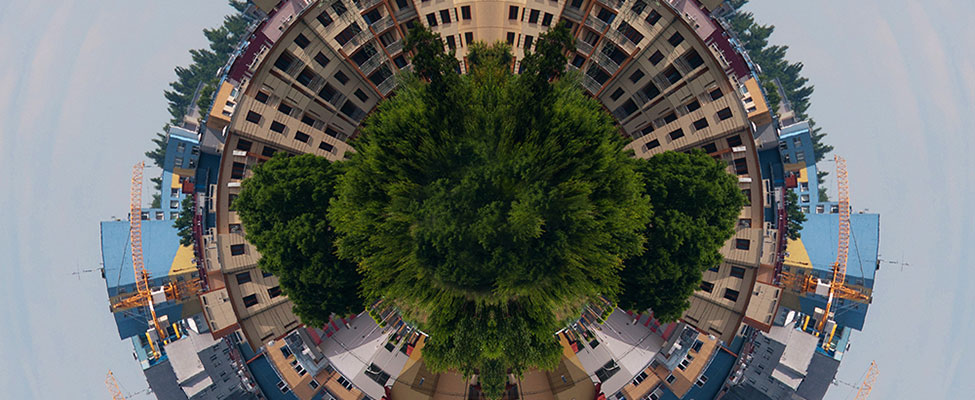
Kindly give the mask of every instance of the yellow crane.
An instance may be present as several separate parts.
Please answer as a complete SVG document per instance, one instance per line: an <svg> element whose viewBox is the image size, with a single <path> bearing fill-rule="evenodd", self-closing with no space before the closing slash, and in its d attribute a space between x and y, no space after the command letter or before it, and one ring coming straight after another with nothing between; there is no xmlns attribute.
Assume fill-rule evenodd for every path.
<svg viewBox="0 0 975 400"><path fill-rule="evenodd" d="M126 400L126 398L121 391L120 387L112 371L110 369L106 376L105 383L107 388L112 395L112 400Z"/></svg>
<svg viewBox="0 0 975 400"><path fill-rule="evenodd" d="M877 379L879 374L879 371L877 367L876 362L871 362L870 366L865 377L858 390L855 400L866 400L868 399L873 386Z"/></svg>
<svg viewBox="0 0 975 400"><path fill-rule="evenodd" d="M132 262L135 278L136 292L134 296L138 296L138 305L147 307L151 318L150 325L155 327L156 331L160 338L166 337L165 332L159 324L151 294L149 283L150 276L144 266L141 228L142 202L142 189L144 162L139 162L133 167L130 197L130 212L129 216L130 226L130 238ZM158 358L162 355L160 345L154 345L147 334L154 358Z"/></svg>
<svg viewBox="0 0 975 400"><path fill-rule="evenodd" d="M832 266L832 278L828 289L826 306L822 317L817 321L816 330L823 335L835 299L840 298L863 301L869 299L868 295L849 287L845 283L851 228L851 219L848 175L845 158L834 156L838 190L838 215L839 225L838 234L837 257ZM783 270L780 276L781 286L800 292L815 292L820 283L818 279L808 274L803 279L792 273ZM834 332L828 332L829 338L823 342L823 346L828 347Z"/></svg>

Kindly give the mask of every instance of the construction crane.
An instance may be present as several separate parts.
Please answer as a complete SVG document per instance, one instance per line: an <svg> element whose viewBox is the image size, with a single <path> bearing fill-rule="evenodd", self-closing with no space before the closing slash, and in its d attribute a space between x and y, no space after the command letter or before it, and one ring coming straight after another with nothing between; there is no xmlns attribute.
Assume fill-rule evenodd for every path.
<svg viewBox="0 0 975 400"><path fill-rule="evenodd" d="M130 212L129 216L130 226L130 238L132 262L135 278L136 292L134 296L138 296L138 305L147 307L150 313L150 325L155 327L157 334L160 338L165 336L165 332L160 325L156 313L149 284L150 277L144 265L143 255L141 223L142 207L142 189L144 162L139 162L133 167L130 197ZM161 346L152 344L151 337L149 341L154 358L159 358L161 354Z"/></svg>
<svg viewBox="0 0 975 400"><path fill-rule="evenodd" d="M879 371L877 367L876 362L871 362L870 366L865 377L858 390L855 400L866 400L868 399L873 386L876 381L879 374Z"/></svg>
<svg viewBox="0 0 975 400"><path fill-rule="evenodd" d="M113 371L109 370L106 376L105 384L107 388L112 395L112 400L126 400L126 398L123 394L120 388L119 384L114 376Z"/></svg>
<svg viewBox="0 0 975 400"><path fill-rule="evenodd" d="M839 298L862 301L869 300L869 296L860 291L849 287L845 284L851 227L851 218L848 175L845 158L834 156L836 164L836 171L838 191L838 234L837 257L832 266L833 276L826 293L822 293L822 285L818 278L808 275L803 278L784 270L780 276L781 286L800 292L818 292L827 296L827 300L823 316L817 321L816 331L823 335L835 299ZM828 346L834 332L829 332L830 338L823 343L824 348Z"/></svg>

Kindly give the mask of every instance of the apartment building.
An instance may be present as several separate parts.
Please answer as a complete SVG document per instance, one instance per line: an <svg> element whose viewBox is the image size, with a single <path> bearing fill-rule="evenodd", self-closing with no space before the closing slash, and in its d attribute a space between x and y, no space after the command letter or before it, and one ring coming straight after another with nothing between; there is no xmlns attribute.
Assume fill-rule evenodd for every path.
<svg viewBox="0 0 975 400"><path fill-rule="evenodd" d="M701 6L693 0L678 5L699 7L703 14L692 19L672 3L637 0L495 1L326 0L318 1L288 0L258 4L269 16L255 30L218 91L208 126L224 135L217 177L211 187L215 226L204 239L212 284L204 299L214 298L221 306L206 314L214 332L229 332L239 327L254 350L281 338L300 325L274 277L257 269L258 253L245 239L240 221L230 205L253 168L277 152L314 154L340 161L352 147L348 145L366 114L394 91L396 73L411 66L402 42L408 28L421 23L444 36L445 45L462 60L471 41L503 41L511 43L517 71L519 61L544 30L565 20L576 40L576 51L569 56L569 69L579 70L583 87L617 118L621 133L633 140L628 146L640 158L668 151L699 149L728 164L747 200L733 236L722 249L726 260L705 273L703 284L691 299L691 307L683 318L686 323L722 341L730 342L745 316L755 280L760 273L764 240L763 217L765 195L749 114L742 102L740 63L727 51L733 47ZM237 321L227 317L231 309Z"/></svg>

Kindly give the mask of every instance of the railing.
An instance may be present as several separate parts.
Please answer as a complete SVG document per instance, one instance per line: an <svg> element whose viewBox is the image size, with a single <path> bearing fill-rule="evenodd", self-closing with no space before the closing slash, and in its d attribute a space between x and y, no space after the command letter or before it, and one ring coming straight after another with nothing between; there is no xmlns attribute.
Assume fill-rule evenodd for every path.
<svg viewBox="0 0 975 400"><path fill-rule="evenodd" d="M404 44L403 40L397 40L387 45L386 50L390 53L388 54L394 55L400 52L404 48Z"/></svg>
<svg viewBox="0 0 975 400"><path fill-rule="evenodd" d="M356 48L366 41L372 37L371 33L367 30L362 30L351 38L342 48L347 54L352 54Z"/></svg>
<svg viewBox="0 0 975 400"><path fill-rule="evenodd" d="M363 73L367 76L377 69L385 60L385 55L382 53L377 53L372 56L360 66Z"/></svg>
<svg viewBox="0 0 975 400"><path fill-rule="evenodd" d="M395 76L390 76L385 80L377 86L378 89L383 96L387 96L396 86L397 84Z"/></svg>
<svg viewBox="0 0 975 400"><path fill-rule="evenodd" d="M584 87L592 94L594 95L599 92L599 90L603 86L594 79L587 74L584 77L582 82Z"/></svg>
<svg viewBox="0 0 975 400"><path fill-rule="evenodd" d="M382 32L387 29L391 28L394 24L393 20L388 15L370 24L371 27L378 33Z"/></svg>
<svg viewBox="0 0 975 400"><path fill-rule="evenodd" d="M601 20L589 14L585 21L585 25L589 26L595 30L600 32L604 31L607 26L607 24Z"/></svg>
<svg viewBox="0 0 975 400"><path fill-rule="evenodd" d="M587 42L586 42L580 38L581 39L577 39L576 47L578 51L579 51L587 55L591 53L593 49L593 46Z"/></svg>
<svg viewBox="0 0 975 400"><path fill-rule="evenodd" d="M383 1L381 0L359 0L354 2L356 3L356 4L359 9L364 11L365 10Z"/></svg>
<svg viewBox="0 0 975 400"><path fill-rule="evenodd" d="M611 74L615 73L620 67L617 63L604 53L600 52L596 58L598 64L602 66Z"/></svg>

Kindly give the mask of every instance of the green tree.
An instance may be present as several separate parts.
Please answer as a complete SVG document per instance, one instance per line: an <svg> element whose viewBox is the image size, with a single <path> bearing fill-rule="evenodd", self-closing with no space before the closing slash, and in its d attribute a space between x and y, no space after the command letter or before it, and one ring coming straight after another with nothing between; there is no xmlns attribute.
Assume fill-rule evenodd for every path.
<svg viewBox="0 0 975 400"><path fill-rule="evenodd" d="M310 154L292 157L279 153L253 170L254 175L243 182L241 191L233 206L240 216L247 240L262 254L258 266L262 270L276 275L284 292L294 304L294 312L309 326L323 326L332 314L344 315L361 312L364 303L358 292L360 277L354 264L336 258L334 245L335 235L326 213L340 166Z"/></svg>
<svg viewBox="0 0 975 400"><path fill-rule="evenodd" d="M561 355L553 333L579 313L583 304L597 295L616 296L621 258L640 253L644 240L641 231L652 213L633 161L611 119L595 100L584 95L575 79L558 79L566 63L563 53L567 30L561 25L539 39L538 53L525 56L526 67L521 75L511 74L503 46L479 47L469 75L459 76L454 58L444 52L440 37L420 27L412 30L406 44L413 50L416 78L405 77L395 97L384 102L367 120L343 175L328 214L338 234L338 255L358 262L363 276L363 291L368 300L382 297L396 304L406 317L417 322L430 336L423 357L433 370L456 369L467 375L476 373L486 395L497 398L503 393L506 373L520 374L530 367L553 368Z"/></svg>
<svg viewBox="0 0 975 400"><path fill-rule="evenodd" d="M194 215L194 204L192 196L187 196L181 203L181 208L177 218L174 222L173 227L177 228L177 233L180 238L180 245L185 246L191 246L193 243L193 232L192 227Z"/></svg>
<svg viewBox="0 0 975 400"><path fill-rule="evenodd" d="M689 153L667 152L656 155L647 162L638 163L645 185L645 193L650 197L654 211L653 218L643 234L648 239L644 254L627 259L622 273L623 291L618 302L622 309L638 310L651 309L657 319L664 321L676 321L689 306L688 298L700 284L703 271L721 263L720 247L734 234L734 226L744 202L735 177L726 172L726 166L699 150Z"/></svg>
<svg viewBox="0 0 975 400"><path fill-rule="evenodd" d="M786 190L785 205L787 217L787 236L789 239L798 240L801 236L802 225L806 220L806 215L799 209L797 194L792 190Z"/></svg>

